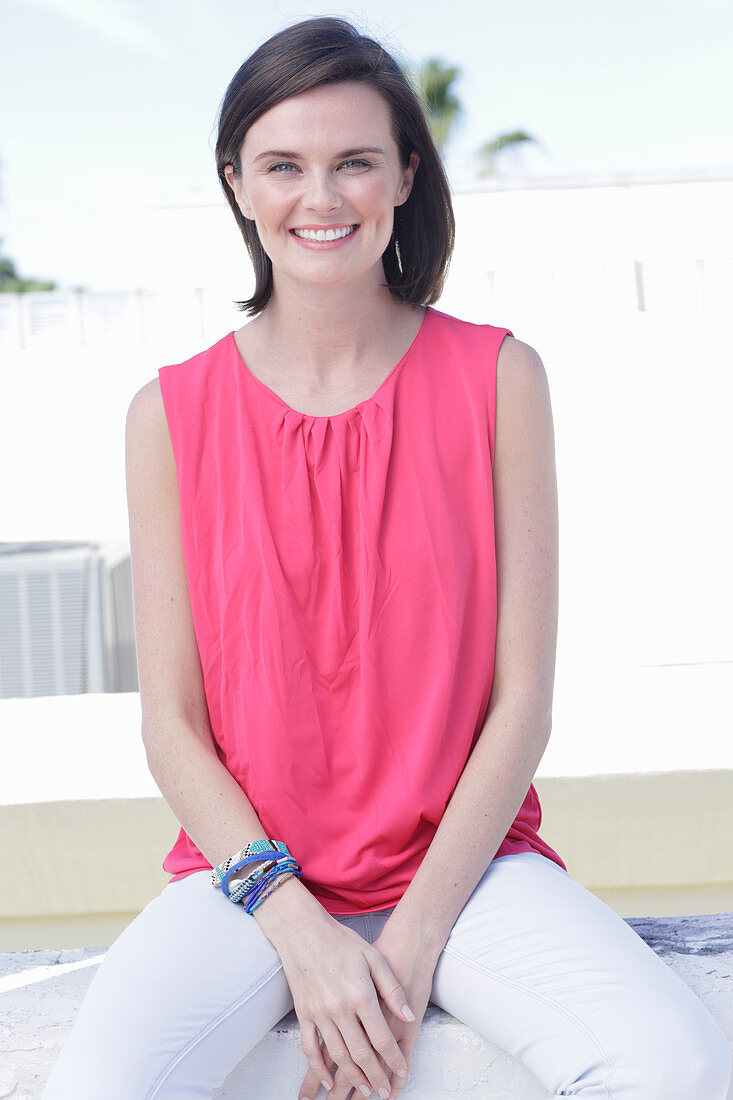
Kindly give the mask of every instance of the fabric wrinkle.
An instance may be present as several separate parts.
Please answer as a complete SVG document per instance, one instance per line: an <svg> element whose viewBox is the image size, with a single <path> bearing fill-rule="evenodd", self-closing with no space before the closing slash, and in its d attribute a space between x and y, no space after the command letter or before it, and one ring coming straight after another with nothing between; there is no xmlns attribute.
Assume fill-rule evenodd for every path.
<svg viewBox="0 0 733 1100"><path fill-rule="evenodd" d="M231 333L190 360L159 369L178 475L182 538L191 606L215 742L222 759L249 798L268 836L284 840L303 867L303 881L327 910L345 913L397 904L426 852L480 730L492 683L496 632L496 570L490 445L498 349L508 329L460 321L430 307L410 348L371 398L338 415L316 417L293 409L247 370ZM563 863L537 834L538 803L532 787L497 854L533 849ZM183 830L162 865L176 877L210 865Z"/></svg>

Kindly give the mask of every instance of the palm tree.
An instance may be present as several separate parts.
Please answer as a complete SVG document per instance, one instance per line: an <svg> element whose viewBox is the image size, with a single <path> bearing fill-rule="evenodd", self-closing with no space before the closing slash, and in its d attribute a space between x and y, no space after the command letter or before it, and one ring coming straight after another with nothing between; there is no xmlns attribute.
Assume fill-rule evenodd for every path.
<svg viewBox="0 0 733 1100"><path fill-rule="evenodd" d="M407 74L424 106L432 136L439 151L443 155L447 144L463 112L463 107L454 90L455 81L460 77L460 69L437 58L430 58L422 63L419 69L411 71ZM521 130L498 135L485 143L478 150L480 176L497 175L498 168L497 163L509 149L516 149L521 145L529 143L539 144L534 137Z"/></svg>
<svg viewBox="0 0 733 1100"><path fill-rule="evenodd" d="M438 149L442 154L449 138L462 113L462 105L451 88L461 71L455 66L450 66L435 57L424 62L416 73L411 74L412 82L424 106L432 136Z"/></svg>
<svg viewBox="0 0 733 1100"><path fill-rule="evenodd" d="M527 143L540 144L532 136L522 130L502 134L486 142L478 150L479 166L479 172L482 177L493 176L497 174L497 162L507 150L516 148Z"/></svg>

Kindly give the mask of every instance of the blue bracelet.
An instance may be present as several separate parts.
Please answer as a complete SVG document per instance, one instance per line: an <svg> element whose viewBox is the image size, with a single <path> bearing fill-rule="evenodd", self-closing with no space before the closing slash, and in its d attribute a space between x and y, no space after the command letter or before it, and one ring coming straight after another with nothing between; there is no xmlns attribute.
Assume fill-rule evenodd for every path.
<svg viewBox="0 0 733 1100"><path fill-rule="evenodd" d="M215 888L220 888L227 898L234 903L244 901L246 910L250 913L290 874L298 877L302 876L302 869L289 852L286 843L265 838L250 843L212 869L211 882ZM229 890L229 882L237 871L253 863L262 864L242 881L234 884L233 888Z"/></svg>
<svg viewBox="0 0 733 1100"><path fill-rule="evenodd" d="M256 868L253 872L240 882L234 884L229 893L229 900L235 903L242 901L254 885L256 881L269 871L273 865L272 861L266 864Z"/></svg>
<svg viewBox="0 0 733 1100"><path fill-rule="evenodd" d="M233 855L228 857L220 864L212 869L211 882L214 887L223 889L223 885L227 872L232 869L234 864L251 856L258 856L258 861L262 861L263 855L271 855L290 854L284 842L275 842L266 838L250 843Z"/></svg>
<svg viewBox="0 0 733 1100"><path fill-rule="evenodd" d="M262 863L263 859L262 855L252 855L233 864L227 871L221 883L221 888L223 892L230 896L229 881L234 874L243 867L255 863ZM275 863L287 860L289 856L282 853L275 859L268 859L265 864L263 869L270 869Z"/></svg>
<svg viewBox="0 0 733 1100"><path fill-rule="evenodd" d="M290 872L295 873L300 871L299 865L293 859L285 859L270 869L264 874L260 876L247 893L247 901L253 900L262 895L268 885L286 872Z"/></svg>
<svg viewBox="0 0 733 1100"><path fill-rule="evenodd" d="M276 869L274 875L270 876L275 879L270 888L263 893L264 883L259 881L247 897L245 901L245 909L250 914L276 889L291 875L299 878L302 874L302 869L296 862L293 869L287 869L283 878L283 871Z"/></svg>
<svg viewBox="0 0 733 1100"><path fill-rule="evenodd" d="M272 886L272 888L253 904L250 902L246 903L245 909L251 916L256 908L257 909L280 884L280 883L286 879L281 879Z"/></svg>

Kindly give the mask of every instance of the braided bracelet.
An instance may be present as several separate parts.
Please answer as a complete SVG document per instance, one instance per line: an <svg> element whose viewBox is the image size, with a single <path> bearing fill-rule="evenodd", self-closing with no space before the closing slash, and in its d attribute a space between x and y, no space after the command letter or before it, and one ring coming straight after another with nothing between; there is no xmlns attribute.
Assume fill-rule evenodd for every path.
<svg viewBox="0 0 733 1100"><path fill-rule="evenodd" d="M252 894L261 892L261 887L279 875L289 871L295 872L300 870L295 860L288 856L284 856L277 860L269 861L263 866L257 867L255 871L240 882L236 882L232 887L231 876L227 881L226 891L230 901L237 902ZM233 867L231 875L235 874Z"/></svg>
<svg viewBox="0 0 733 1100"><path fill-rule="evenodd" d="M281 859L283 854L289 856L287 846L282 842L274 842L268 839L262 839L251 842L235 854L228 857L220 864L212 870L211 882L214 887L222 889L225 894L229 896L227 885L229 878L240 868L250 863L263 862L263 855L274 855Z"/></svg>
<svg viewBox="0 0 733 1100"><path fill-rule="evenodd" d="M282 877L257 901L253 903L249 902L245 902L245 910L251 915L257 907L263 903L270 894L281 885L281 883L291 876L286 874Z"/></svg>
<svg viewBox="0 0 733 1100"><path fill-rule="evenodd" d="M246 911L250 914L276 889L290 876L298 877L302 874L302 870L294 860L289 859L285 861L281 861L258 881L246 896L244 903Z"/></svg>
<svg viewBox="0 0 733 1100"><path fill-rule="evenodd" d="M302 868L290 854L284 842L265 839L253 841L212 869L211 882L215 888L220 888L229 900L236 903L244 901L246 911L251 914L289 875L302 876ZM243 880L235 883L229 888L230 881L237 871L253 863L262 864ZM263 861L263 856L276 853L273 859Z"/></svg>

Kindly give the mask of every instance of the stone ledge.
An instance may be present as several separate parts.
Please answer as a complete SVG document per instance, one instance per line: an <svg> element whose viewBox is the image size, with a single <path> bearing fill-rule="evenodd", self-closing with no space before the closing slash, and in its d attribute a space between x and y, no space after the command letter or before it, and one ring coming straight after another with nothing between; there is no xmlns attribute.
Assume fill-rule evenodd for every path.
<svg viewBox="0 0 733 1100"><path fill-rule="evenodd" d="M0 1097L27 1100L39 1098L50 1068L67 1037L87 987L107 948L88 947L68 950L43 950L0 953L0 1065ZM402 1095L421 1100L446 1100L451 1097L479 1100L544 1100L548 1094L527 1070L499 1047L483 1038L432 1004L424 1018L413 1055L410 1080ZM626 921L700 998L724 1032L733 1050L733 913L670 918L633 918ZM255 1047L214 1094L212 1100L277 1100L296 1095L305 1068L296 1013L291 1012Z"/></svg>

